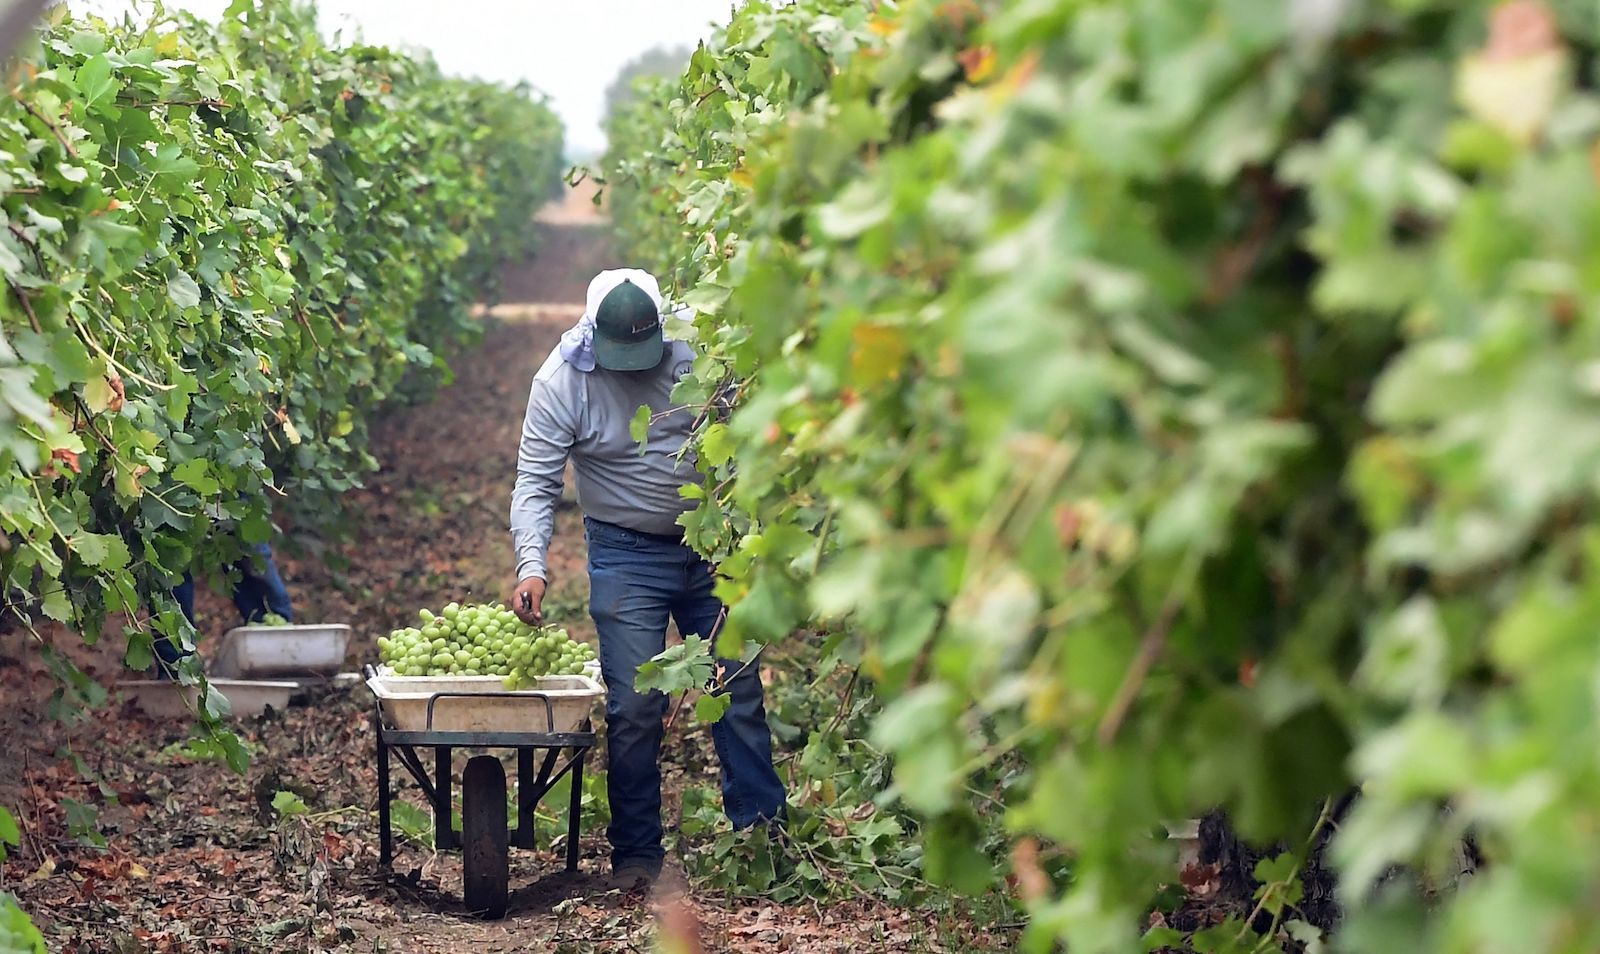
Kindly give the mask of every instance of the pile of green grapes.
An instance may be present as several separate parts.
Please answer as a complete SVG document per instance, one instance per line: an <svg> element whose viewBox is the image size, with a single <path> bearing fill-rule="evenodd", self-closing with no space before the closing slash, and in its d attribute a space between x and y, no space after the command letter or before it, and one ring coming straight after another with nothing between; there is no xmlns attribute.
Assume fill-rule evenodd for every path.
<svg viewBox="0 0 1600 954"><path fill-rule="evenodd" d="M400 629L378 639L381 659L400 676L455 675L503 677L506 688L513 691L530 685L540 676L581 674L596 654L589 645L572 640L566 630L553 626L530 627L501 604L461 606L453 601L436 614L426 608L419 611L420 626Z"/></svg>

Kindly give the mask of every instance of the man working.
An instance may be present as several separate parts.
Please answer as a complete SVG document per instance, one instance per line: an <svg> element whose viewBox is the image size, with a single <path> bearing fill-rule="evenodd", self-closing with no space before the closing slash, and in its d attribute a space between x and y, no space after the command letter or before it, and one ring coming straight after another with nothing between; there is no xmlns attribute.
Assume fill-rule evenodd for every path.
<svg viewBox="0 0 1600 954"><path fill-rule="evenodd" d="M647 885L659 875L663 859L659 757L667 699L661 692L639 693L634 685L639 666L664 649L669 614L682 634L713 638L724 608L713 594L713 568L686 545L676 519L690 506L678 489L701 478L690 462L677 459L693 427L693 410L670 411L673 386L691 367L694 354L686 344L664 340L658 283L645 271L622 269L603 272L589 284L586 315L545 363L533 381L522 433L510 518L520 580L509 602L526 623L540 622L547 583L546 557L568 458L573 460L578 501L585 515L591 589L590 608L599 636L601 668L607 689L608 791L612 820L608 830L616 882L627 890ZM726 813L737 828L781 817L786 796L773 764L758 667L733 664L730 709L712 728ZM630 434L630 423L643 404L655 415L644 454Z"/></svg>
<svg viewBox="0 0 1600 954"><path fill-rule="evenodd" d="M233 586L232 597L243 625L261 623L270 615L276 615L286 622L293 622L293 612L290 598L268 543L249 544L249 553L231 568L239 577ZM188 653L168 638L160 638L153 644L158 662L154 664L158 679L173 678L173 668ZM191 627L198 628L195 607L195 582L191 572L185 572L181 583L171 591Z"/></svg>

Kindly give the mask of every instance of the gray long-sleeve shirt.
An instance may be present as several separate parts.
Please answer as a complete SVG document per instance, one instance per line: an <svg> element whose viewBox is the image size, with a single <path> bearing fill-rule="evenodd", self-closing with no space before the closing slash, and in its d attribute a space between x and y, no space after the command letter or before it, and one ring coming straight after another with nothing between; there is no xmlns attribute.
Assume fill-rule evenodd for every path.
<svg viewBox="0 0 1600 954"><path fill-rule="evenodd" d="M559 348L551 354L532 382L520 443L517 476L510 511L510 527L517 556L519 580L534 577L546 578L546 556L553 531L555 506L561 493L568 459L572 459L578 503L587 516L642 532L665 534L678 532L677 517L696 503L680 496L679 487L702 480L691 459L677 459L694 423L694 410L669 411L671 392L677 381L691 369L694 356L688 344L669 341L670 355L655 370L643 372L580 371L562 359ZM648 405L657 418L650 428L644 455L629 431L633 417L641 405Z"/></svg>

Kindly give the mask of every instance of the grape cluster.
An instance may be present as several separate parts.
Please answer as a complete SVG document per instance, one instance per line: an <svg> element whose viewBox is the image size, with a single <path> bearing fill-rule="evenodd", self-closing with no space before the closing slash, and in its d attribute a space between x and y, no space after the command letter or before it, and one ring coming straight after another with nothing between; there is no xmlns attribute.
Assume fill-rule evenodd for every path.
<svg viewBox="0 0 1600 954"><path fill-rule="evenodd" d="M437 615L425 608L419 611L420 626L400 629L378 640L381 659L401 676L450 675L500 675L509 691L532 685L539 676L580 674L595 655L591 646L572 640L565 630L554 626L530 627L501 604L461 606L452 601Z"/></svg>

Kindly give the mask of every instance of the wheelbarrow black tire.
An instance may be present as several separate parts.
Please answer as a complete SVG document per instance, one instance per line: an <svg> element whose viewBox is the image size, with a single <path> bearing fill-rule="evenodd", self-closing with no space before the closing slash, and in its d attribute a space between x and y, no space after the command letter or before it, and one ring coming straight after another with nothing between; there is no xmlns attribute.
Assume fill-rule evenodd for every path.
<svg viewBox="0 0 1600 954"><path fill-rule="evenodd" d="M497 758L485 755L471 758L464 769L462 789L464 900L468 913L490 919L498 919L504 916L508 907L509 850L507 818L507 787L503 766Z"/></svg>

